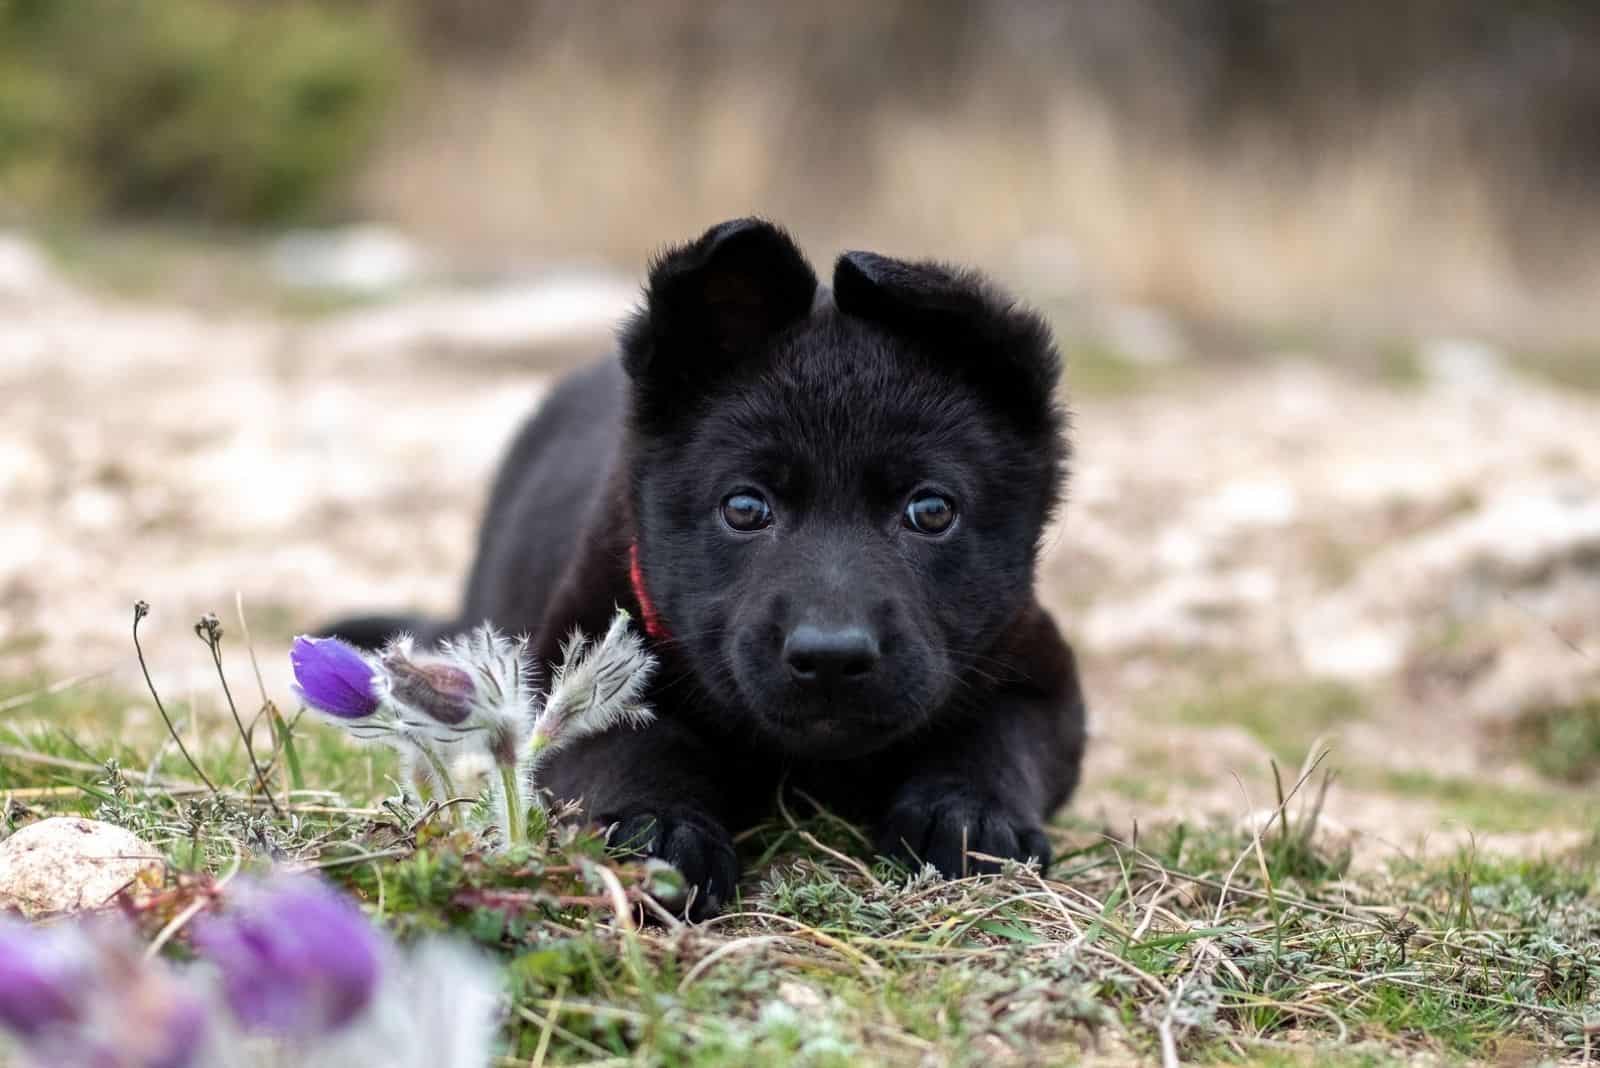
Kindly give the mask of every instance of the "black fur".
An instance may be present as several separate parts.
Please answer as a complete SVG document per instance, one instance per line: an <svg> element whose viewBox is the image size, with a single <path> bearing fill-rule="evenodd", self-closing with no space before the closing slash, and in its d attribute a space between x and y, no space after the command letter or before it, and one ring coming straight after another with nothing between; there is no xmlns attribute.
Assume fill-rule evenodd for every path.
<svg viewBox="0 0 1600 1068"><path fill-rule="evenodd" d="M1064 417L1053 397L1060 364L1046 325L969 272L852 252L838 259L830 296L784 231L756 219L725 223L654 262L644 304L621 333L619 357L565 380L521 432L497 477L459 627L489 619L510 632L529 632L546 666L572 626L601 632L617 604L641 614L629 578L629 547L636 542L646 587L670 635L651 644L662 665L651 693L656 723L587 739L550 762L545 783L560 797L581 798L588 816L679 866L698 889L700 914L727 901L739 874L730 834L766 815L784 778L844 815L871 823L882 851L956 873L990 868L967 853L1049 860L1041 823L1073 792L1084 742L1083 704L1072 654L1033 594L1038 541L1064 484ZM872 654L845 675L801 675L792 648L803 633L850 636ZM930 488L955 500L958 518L943 537L920 535L902 522L909 497ZM768 528L741 534L722 521L721 501L741 489L761 492L774 509Z"/></svg>

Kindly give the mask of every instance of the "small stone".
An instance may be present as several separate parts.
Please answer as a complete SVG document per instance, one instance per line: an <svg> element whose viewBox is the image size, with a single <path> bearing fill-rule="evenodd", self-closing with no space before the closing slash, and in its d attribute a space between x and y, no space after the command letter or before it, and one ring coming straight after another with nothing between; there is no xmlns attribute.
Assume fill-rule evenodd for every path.
<svg viewBox="0 0 1600 1068"><path fill-rule="evenodd" d="M779 983L778 998L792 1008L806 1012L814 1012L822 1010L826 1004L825 998L816 988L800 983L786 980Z"/></svg>
<svg viewBox="0 0 1600 1068"><path fill-rule="evenodd" d="M1152 307L1137 305L1112 305L1102 312L1102 327L1106 342L1112 349L1135 365L1147 367L1164 367L1183 362L1188 352L1182 331L1168 315Z"/></svg>
<svg viewBox="0 0 1600 1068"><path fill-rule="evenodd" d="M23 301L56 294L62 287L44 255L34 244L15 234L0 232L0 299Z"/></svg>
<svg viewBox="0 0 1600 1068"><path fill-rule="evenodd" d="M284 235L274 243L269 257L274 276L283 284L303 288L338 290L360 294L376 294L414 283L424 274L427 258L413 242L396 231L373 225L359 225L331 230L298 230Z"/></svg>
<svg viewBox="0 0 1600 1068"><path fill-rule="evenodd" d="M163 867L160 853L127 830L105 822L77 817L52 817L24 827L0 843L0 910L15 909L28 917L102 907L127 885L144 878L160 879Z"/></svg>
<svg viewBox="0 0 1600 1068"><path fill-rule="evenodd" d="M1439 338L1425 342L1421 348L1421 362L1428 378L1441 386L1469 392L1483 392L1500 388L1508 377L1505 358L1497 349L1481 341L1467 338Z"/></svg>

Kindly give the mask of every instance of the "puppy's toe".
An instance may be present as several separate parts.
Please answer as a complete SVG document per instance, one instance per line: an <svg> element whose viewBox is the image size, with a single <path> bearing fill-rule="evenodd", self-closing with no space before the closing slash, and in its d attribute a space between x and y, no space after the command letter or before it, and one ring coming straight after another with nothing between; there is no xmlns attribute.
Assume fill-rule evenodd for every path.
<svg viewBox="0 0 1600 1068"><path fill-rule="evenodd" d="M1031 858L1048 867L1051 857L1050 844L1039 826L1008 811L1002 804L963 786L947 786L939 790L914 789L904 792L879 827L878 844L881 852L913 867L930 863L947 878L999 872L1000 862L985 857L1024 861Z"/></svg>
<svg viewBox="0 0 1600 1068"><path fill-rule="evenodd" d="M690 890L686 898L679 901L661 901L663 905L696 921L717 913L732 896L738 877L738 858L729 834L711 815L683 808L620 814L602 820L608 828L607 841L612 847L627 854L658 857L673 866L682 875Z"/></svg>

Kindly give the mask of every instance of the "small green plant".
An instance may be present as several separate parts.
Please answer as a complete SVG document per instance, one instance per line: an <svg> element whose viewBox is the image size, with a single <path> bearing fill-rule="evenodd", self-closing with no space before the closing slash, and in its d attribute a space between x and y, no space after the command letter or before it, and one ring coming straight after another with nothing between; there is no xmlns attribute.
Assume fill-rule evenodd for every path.
<svg viewBox="0 0 1600 1068"><path fill-rule="evenodd" d="M1534 767L1545 775L1567 782L1588 782L1600 773L1600 696L1573 704L1540 706L1527 711L1518 718L1512 732L1516 745Z"/></svg>
<svg viewBox="0 0 1600 1068"><path fill-rule="evenodd" d="M1249 682L1206 692L1178 706L1177 719L1196 725L1237 724L1249 730L1281 761L1298 764L1317 737L1360 718L1364 712L1362 695L1348 686L1331 680Z"/></svg>
<svg viewBox="0 0 1600 1068"><path fill-rule="evenodd" d="M372 8L361 6L305 3L262 5L180 0L72 0L0 0L0 211L100 211L248 224L296 219L318 211L363 158L401 78L404 56L398 37Z"/></svg>

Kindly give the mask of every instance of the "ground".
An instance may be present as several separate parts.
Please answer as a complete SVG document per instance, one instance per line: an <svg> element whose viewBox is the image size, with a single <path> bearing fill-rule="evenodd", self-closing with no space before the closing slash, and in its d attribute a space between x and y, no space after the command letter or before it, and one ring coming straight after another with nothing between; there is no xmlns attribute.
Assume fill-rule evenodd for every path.
<svg viewBox="0 0 1600 1068"><path fill-rule="evenodd" d="M1600 760L1600 396L1538 376L1515 354L1440 338L1353 360L1313 346L1242 345L1220 359L1171 342L1145 311L1125 348L1081 334L1072 309L1056 309L1069 359L1076 451L1070 501L1045 547L1043 594L1080 651L1093 718L1084 785L1054 832L1062 855L1051 871L943 884L878 868L849 830L804 808L746 842L754 861L743 913L702 929L612 932L606 914L546 912L485 933L480 890L519 884L515 871L423 830L420 852L375 878L393 895L428 878L448 885L417 898L518 956L512 1063L636 1057L670 1063L746 1063L751 1055L800 1063L1204 1059L1296 1064L1314 1050L1362 1064L1415 1057L1522 1059L1580 1049L1597 1004L1588 979L1600 908L1593 883ZM489 473L512 430L562 368L605 349L610 324L632 296L628 280L584 275L359 303L151 298L96 273L63 274L24 241L0 242L0 493L0 793L9 826L53 807L104 808L150 834L167 825L136 786L148 765L174 783L194 778L164 737L128 640L134 600L154 606L140 633L154 676L202 757L240 771L237 738L192 621L208 610L223 617L228 678L260 703L238 622L241 604L267 693L288 706L286 640L312 623L348 609L450 609L460 587ZM302 722L308 785L334 790L339 834L369 835L385 770ZM1317 768L1255 850L1250 836L1313 763ZM133 785L95 769L115 752ZM425 864L429 852L460 859L445 877ZM307 840L278 825L290 854Z"/></svg>

